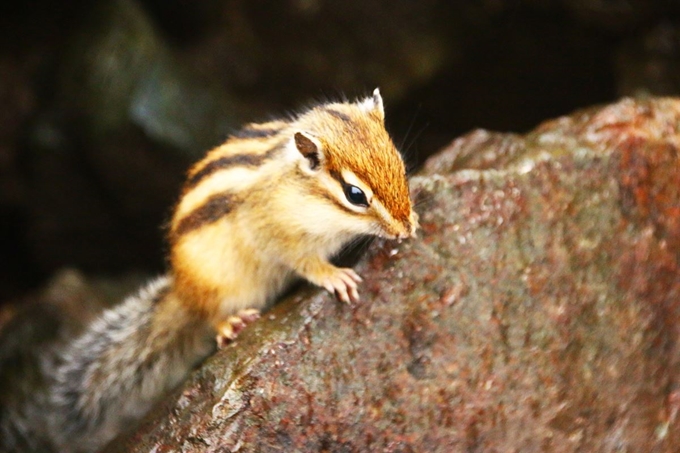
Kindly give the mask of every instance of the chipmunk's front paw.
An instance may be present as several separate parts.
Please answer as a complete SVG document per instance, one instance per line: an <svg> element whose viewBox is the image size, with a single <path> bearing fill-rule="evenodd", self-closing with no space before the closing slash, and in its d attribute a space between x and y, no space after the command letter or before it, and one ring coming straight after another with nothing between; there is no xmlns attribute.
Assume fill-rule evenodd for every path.
<svg viewBox="0 0 680 453"><path fill-rule="evenodd" d="M351 268L338 268L327 261L319 257L309 257L296 266L297 272L311 283L324 288L330 292L335 293L340 300L347 303L354 302L359 300L359 295L357 289L358 283L362 281L361 277Z"/></svg>
<svg viewBox="0 0 680 453"><path fill-rule="evenodd" d="M260 312L256 309L246 309L239 311L236 316L231 316L217 325L217 331L216 340L218 348L222 349L235 340L240 332L250 323L256 320L260 317Z"/></svg>
<svg viewBox="0 0 680 453"><path fill-rule="evenodd" d="M319 285L323 287L332 293L335 293L340 300L346 303L355 302L359 300L358 287L358 283L362 281L361 277L351 268L333 268L333 271L319 280Z"/></svg>

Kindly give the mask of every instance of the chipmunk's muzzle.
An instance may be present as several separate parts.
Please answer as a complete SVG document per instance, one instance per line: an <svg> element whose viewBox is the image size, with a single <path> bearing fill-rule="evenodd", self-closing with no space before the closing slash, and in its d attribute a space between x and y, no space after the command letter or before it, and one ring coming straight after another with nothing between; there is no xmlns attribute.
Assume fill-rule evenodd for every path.
<svg viewBox="0 0 680 453"><path fill-rule="evenodd" d="M400 242L405 239L412 238L416 238L416 232L419 226L418 221L418 217L416 213L412 211L410 218L407 220L402 222L400 226L401 228L395 233L391 235L390 234L391 238L396 240Z"/></svg>

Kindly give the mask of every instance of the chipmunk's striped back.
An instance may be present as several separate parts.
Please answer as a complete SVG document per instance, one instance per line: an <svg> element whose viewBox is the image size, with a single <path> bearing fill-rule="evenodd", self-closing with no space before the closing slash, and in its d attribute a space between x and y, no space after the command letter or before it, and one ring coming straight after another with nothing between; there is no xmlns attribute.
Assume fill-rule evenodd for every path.
<svg viewBox="0 0 680 453"><path fill-rule="evenodd" d="M296 276L335 292L342 301L358 300L358 276L352 269L336 267L328 261L347 242L360 235L376 235L399 239L414 235L418 219L411 209L403 162L385 130L382 100L377 89L370 98L355 102L321 104L289 120L247 125L191 168L169 226L170 274L108 311L81 336L58 352L58 359L45 364L44 375L52 376L45 410L41 406L33 434L45 431L54 452L95 452L141 416L168 390L187 375L193 366L212 351L215 332L220 345L231 339Z"/></svg>
<svg viewBox="0 0 680 453"><path fill-rule="evenodd" d="M328 281L328 267L321 274L309 269L308 260L319 261L330 266L327 260L345 243L358 235L371 234L399 238L409 237L416 229L416 221L411 207L403 162L385 129L381 97L377 90L373 96L359 102L321 104L289 120L248 125L211 152L191 169L170 228L171 260L178 291L189 304L217 321L243 308L262 308L297 274L315 283L333 287ZM356 201L348 191L356 193Z"/></svg>

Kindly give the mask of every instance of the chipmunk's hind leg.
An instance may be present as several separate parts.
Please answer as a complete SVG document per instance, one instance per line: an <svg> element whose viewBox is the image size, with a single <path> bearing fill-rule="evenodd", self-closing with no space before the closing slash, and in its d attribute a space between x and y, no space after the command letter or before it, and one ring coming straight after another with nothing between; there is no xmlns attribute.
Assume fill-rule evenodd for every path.
<svg viewBox="0 0 680 453"><path fill-rule="evenodd" d="M260 318L260 311L256 309L245 309L238 312L235 316L231 316L217 325L217 331L216 340L218 348L222 349L235 340L240 332L249 324Z"/></svg>

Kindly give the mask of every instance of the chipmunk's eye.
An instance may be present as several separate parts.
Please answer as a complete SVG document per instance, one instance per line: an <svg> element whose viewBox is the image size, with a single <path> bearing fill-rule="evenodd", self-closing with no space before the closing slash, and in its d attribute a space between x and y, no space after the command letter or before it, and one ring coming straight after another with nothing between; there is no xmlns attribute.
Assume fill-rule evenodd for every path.
<svg viewBox="0 0 680 453"><path fill-rule="evenodd" d="M359 206L368 207L369 204L363 191L357 187L353 185L344 183L343 186L345 195L348 201L353 204Z"/></svg>

